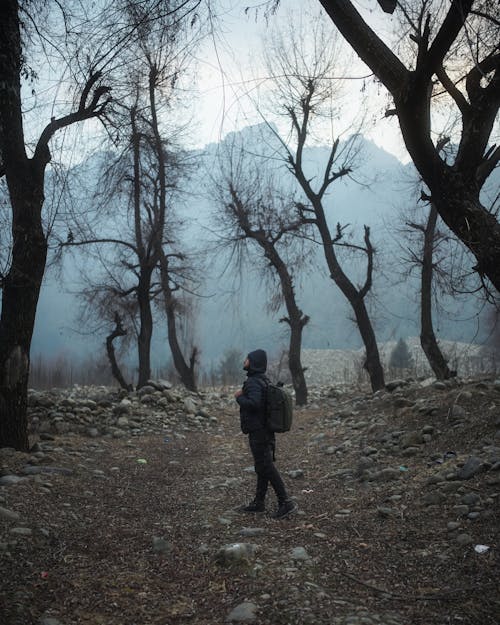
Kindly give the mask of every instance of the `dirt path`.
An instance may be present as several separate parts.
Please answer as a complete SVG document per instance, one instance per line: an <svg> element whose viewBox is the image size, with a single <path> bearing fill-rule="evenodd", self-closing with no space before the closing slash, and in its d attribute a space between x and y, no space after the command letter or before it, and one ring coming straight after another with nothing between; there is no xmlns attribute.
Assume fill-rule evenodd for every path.
<svg viewBox="0 0 500 625"><path fill-rule="evenodd" d="M254 480L245 438L239 434L233 409L219 416L219 425L204 432L185 432L185 438L156 436L120 440L65 437L47 445L40 466L71 469L72 474L42 473L0 489L0 507L19 516L15 519L0 516L0 622L4 625L167 625L173 622L200 625L247 622L265 625L313 623L335 625L499 625L498 530L500 484L486 482L482 474L457 485L429 506L421 499L433 492L428 477L437 470L428 460L453 444L457 455L467 455L484 433L466 429L454 440L445 432L436 436L415 456L398 457L397 452L380 455L380 467L394 471L392 479L359 480L359 460L380 452L380 434L394 413L380 404L375 422L373 405L364 404L351 419L334 420L323 411L311 409L299 413L293 433L279 437L278 464L300 508L299 513L284 521L273 520L274 501L268 503L269 513L249 517L234 510L252 496ZM457 508L469 493L480 496L479 517L463 518ZM21 474L26 458L9 456L7 474ZM249 545L243 558L223 547L239 542ZM470 542L457 540L458 531L470 535ZM489 551L479 555L473 548L482 543ZM447 524L456 521L460 527L453 533ZM403 429L412 430L416 423L406 422Z"/></svg>

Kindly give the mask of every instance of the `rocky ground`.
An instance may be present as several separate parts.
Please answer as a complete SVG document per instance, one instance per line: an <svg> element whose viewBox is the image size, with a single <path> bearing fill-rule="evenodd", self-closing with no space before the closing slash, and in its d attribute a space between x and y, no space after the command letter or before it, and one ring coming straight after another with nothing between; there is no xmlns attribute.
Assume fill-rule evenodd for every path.
<svg viewBox="0 0 500 625"><path fill-rule="evenodd" d="M254 477L245 438L239 431L232 389L188 394L161 381L130 395L108 388L74 388L70 390L30 393L30 419L33 448L29 454L0 449L0 624L5 625L141 625L251 623L261 624L396 625L497 625L500 621L499 555L500 466L500 379L441 382L396 381L375 395L356 389L312 388L310 406L296 411L294 430L278 437L277 462L300 509L288 520L273 520L274 501L268 501L268 512L251 516L236 509L252 496Z"/></svg>

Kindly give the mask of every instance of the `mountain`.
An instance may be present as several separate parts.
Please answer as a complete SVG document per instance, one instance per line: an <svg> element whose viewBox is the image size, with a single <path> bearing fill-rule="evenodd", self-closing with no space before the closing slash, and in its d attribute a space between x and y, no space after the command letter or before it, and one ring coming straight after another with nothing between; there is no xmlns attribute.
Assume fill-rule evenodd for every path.
<svg viewBox="0 0 500 625"><path fill-rule="evenodd" d="M272 129L260 126L232 133L219 144L214 144L191 156L197 165L194 174L185 181L185 198L177 210L185 222L184 245L197 257L203 273L203 281L197 291L203 296L197 301L196 341L201 350L202 367L208 369L219 362L225 349L236 348L243 354L256 347L263 347L276 354L288 344L286 326L279 322L284 310L269 312L267 304L273 294L268 291L260 261L259 249L250 247L250 263L242 265L239 272L231 262L230 246L217 239L212 215L217 208L210 179L229 150L240 145L255 154L278 148ZM398 281L396 269L400 266L401 249L392 230L398 219L397 212L400 206L416 204L415 191L411 186L416 177L412 165L403 165L394 157L361 136L356 136L359 166L350 175L335 182L326 198L326 213L333 231L338 221L342 225L350 224L350 242L360 245L363 241L363 225L369 225L371 232L371 240L377 252L373 288L369 304L378 341L418 335L418 276ZM79 269L89 273L95 270L92 264L75 254L66 256L60 273L48 271L41 293L33 341L32 357L55 358L61 352L75 358L104 352L105 335L111 330L103 329L99 336L87 334L76 319L78 304L76 296ZM320 246L310 246L307 271L296 270L296 294L300 306L311 319L304 331L303 346L309 349L360 349L361 343L349 306L328 274ZM477 334L477 313L473 300L462 299L459 303L445 297L444 308L451 307L454 313L435 317L440 338L470 342ZM67 176L69 192L79 210L93 210L90 189L109 158L108 154L99 153L93 155ZM304 156L308 177L318 176L329 154L328 148L319 145L305 150ZM153 353L154 365L164 364L168 359L164 322L160 321L154 340ZM342 262L353 281L363 281L365 269L364 264L346 255ZM280 165L279 171L285 187L292 184L292 176ZM121 226L111 215L109 225L117 229ZM339 145L339 152L348 148L348 143ZM55 187L56 181L48 180L48 188ZM452 321L457 312L461 313L458 321Z"/></svg>

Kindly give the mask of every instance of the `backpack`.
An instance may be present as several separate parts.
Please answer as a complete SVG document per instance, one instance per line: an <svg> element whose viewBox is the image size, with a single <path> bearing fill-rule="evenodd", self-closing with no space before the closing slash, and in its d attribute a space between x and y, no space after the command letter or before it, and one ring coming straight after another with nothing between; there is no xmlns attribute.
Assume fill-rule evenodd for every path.
<svg viewBox="0 0 500 625"><path fill-rule="evenodd" d="M266 415L266 426L269 431L277 433L288 432L291 428L293 417L293 400L291 394L283 387L282 383L274 384L267 379L265 380L266 386L265 411Z"/></svg>

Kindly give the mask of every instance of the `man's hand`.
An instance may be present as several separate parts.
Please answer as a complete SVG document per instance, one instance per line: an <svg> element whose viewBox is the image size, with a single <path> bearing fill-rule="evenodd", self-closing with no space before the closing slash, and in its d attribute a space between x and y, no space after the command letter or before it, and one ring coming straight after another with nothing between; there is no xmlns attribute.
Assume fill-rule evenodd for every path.
<svg viewBox="0 0 500 625"><path fill-rule="evenodd" d="M236 399L242 395L244 390L240 389L236 391L234 395L235 399Z"/></svg>

